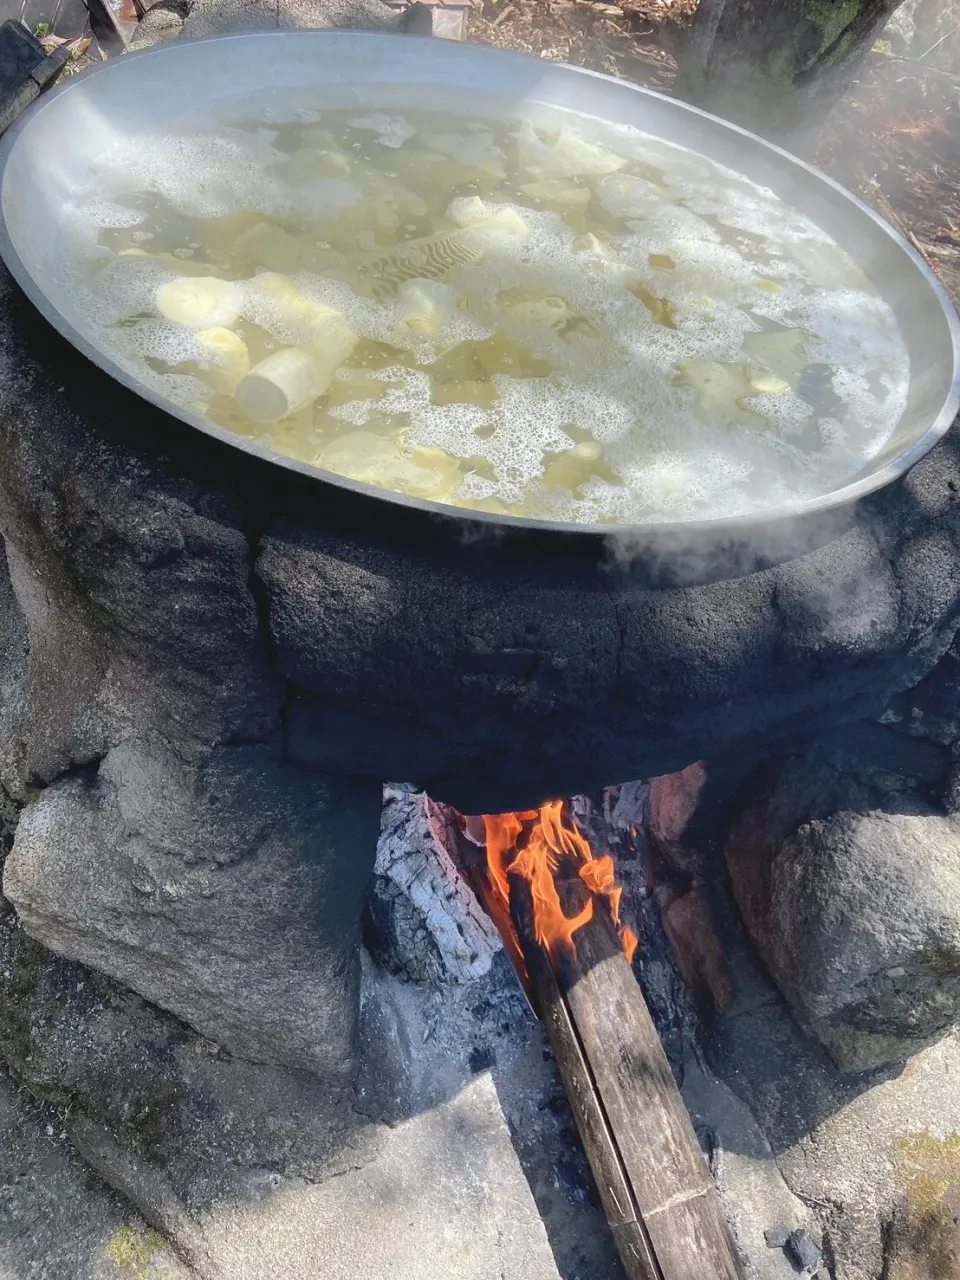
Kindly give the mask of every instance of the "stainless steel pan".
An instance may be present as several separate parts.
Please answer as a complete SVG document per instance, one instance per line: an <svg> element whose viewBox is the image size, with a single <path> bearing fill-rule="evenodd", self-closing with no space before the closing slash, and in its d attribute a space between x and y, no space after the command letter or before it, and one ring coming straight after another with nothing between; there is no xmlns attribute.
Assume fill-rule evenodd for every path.
<svg viewBox="0 0 960 1280"><path fill-rule="evenodd" d="M117 59L65 82L35 104L0 142L0 256L42 314L89 358L134 391L197 429L262 459L265 466L286 468L315 477L316 483L380 496L385 503L430 510L467 521L585 533L584 527L524 521L451 509L385 492L313 468L229 433L139 384L101 346L95 326L79 314L62 284L63 206L78 174L123 131L147 133L175 122L188 105L192 113L250 91L331 92L365 104L399 86L453 89L466 103L486 92L575 110L604 119L629 124L709 156L770 187L826 229L863 266L895 310L909 347L912 373L907 412L884 450L850 485L821 497L758 513L756 522L739 519L643 527L644 538L657 531L667 536L723 539L750 529L840 511L904 473L946 433L960 404L958 321L949 300L924 262L886 223L846 191L800 161L756 137L682 103L596 73L467 44L374 33L268 31L176 43Z"/></svg>

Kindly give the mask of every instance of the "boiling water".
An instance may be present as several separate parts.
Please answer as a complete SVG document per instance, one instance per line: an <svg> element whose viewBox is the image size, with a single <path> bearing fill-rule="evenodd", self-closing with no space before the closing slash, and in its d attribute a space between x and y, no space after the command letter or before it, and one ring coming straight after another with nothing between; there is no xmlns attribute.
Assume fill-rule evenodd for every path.
<svg viewBox="0 0 960 1280"><path fill-rule="evenodd" d="M126 139L94 166L70 213L72 289L76 303L120 363L165 395L224 427L318 467L387 489L460 507L572 522L629 523L735 515L826 492L848 482L883 447L904 409L909 371L906 350L891 311L856 264L829 236L766 189L704 158L641 133L562 113L529 115L504 108L474 118L438 108L285 110L253 100L233 105L216 124L185 124L176 134Z"/></svg>

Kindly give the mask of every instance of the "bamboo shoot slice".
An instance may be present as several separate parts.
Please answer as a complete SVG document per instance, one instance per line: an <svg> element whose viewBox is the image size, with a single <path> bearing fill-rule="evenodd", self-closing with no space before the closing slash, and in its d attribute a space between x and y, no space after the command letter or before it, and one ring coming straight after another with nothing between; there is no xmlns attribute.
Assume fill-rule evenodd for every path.
<svg viewBox="0 0 960 1280"><path fill-rule="evenodd" d="M249 351L246 344L239 334L225 327L216 327L196 332L196 341L201 353L201 364L206 378L216 391L226 394L233 394L240 380L250 369Z"/></svg>
<svg viewBox="0 0 960 1280"><path fill-rule="evenodd" d="M446 212L446 216L463 228L483 221L491 216L490 211L484 201L478 196L460 197L451 203Z"/></svg>
<svg viewBox="0 0 960 1280"><path fill-rule="evenodd" d="M480 243L483 244L486 239L522 239L528 234L529 228L525 220L516 210L509 208L501 208L482 220L471 224L465 230L472 241L477 234L481 236Z"/></svg>
<svg viewBox="0 0 960 1280"><path fill-rule="evenodd" d="M114 259L106 259L107 262L133 258L163 265L179 276L208 277L222 278L223 273L215 265L190 258L184 258L168 252L150 253L140 247L128 246L119 250Z"/></svg>
<svg viewBox="0 0 960 1280"><path fill-rule="evenodd" d="M345 348L345 354L339 358L344 360L356 343L356 336L335 309L306 297L291 279L279 273L262 272L248 282L247 313L249 318L275 336L278 340L295 345L312 346L321 342Z"/></svg>
<svg viewBox="0 0 960 1280"><path fill-rule="evenodd" d="M511 330L532 336L551 330L560 329L573 318L573 314L564 299L558 296L551 296L536 300L525 300L505 303L505 310Z"/></svg>
<svg viewBox="0 0 960 1280"><path fill-rule="evenodd" d="M157 308L166 318L190 328L201 330L213 327L229 327L239 318L243 303L243 292L236 283L209 276L199 277L182 277L162 285L157 291L155 299Z"/></svg>
<svg viewBox="0 0 960 1280"><path fill-rule="evenodd" d="M279 421L315 400L325 391L333 374L324 360L318 358L316 353L306 347L290 347L269 356L252 369L239 383L236 389L236 398L241 409L249 418L259 422Z"/></svg>
<svg viewBox="0 0 960 1280"><path fill-rule="evenodd" d="M266 267L272 272L289 272L297 269L308 255L308 249L304 243L281 228L266 222L260 222L240 235L231 247L231 253L241 257L254 267Z"/></svg>
<svg viewBox="0 0 960 1280"><path fill-rule="evenodd" d="M752 332L745 334L742 343L744 352L767 365L773 372L795 387L809 360L804 345L807 335L801 328L768 333L762 332Z"/></svg>
<svg viewBox="0 0 960 1280"><path fill-rule="evenodd" d="M626 166L626 159L618 156L601 144L593 143L564 128L552 145L543 140L529 121L522 121L516 135L519 164L533 179L560 178L607 175Z"/></svg>
<svg viewBox="0 0 960 1280"><path fill-rule="evenodd" d="M557 179L550 179L526 184L519 189L528 197L561 210L585 209L592 199L592 191L586 186L577 186L574 182Z"/></svg>
<svg viewBox="0 0 960 1280"><path fill-rule="evenodd" d="M418 336L437 336L456 307L456 294L450 286L431 279L413 279L404 281L400 286L398 292L404 316L405 326Z"/></svg>
<svg viewBox="0 0 960 1280"><path fill-rule="evenodd" d="M236 398L243 412L256 421L265 422L278 421L296 412L322 395L328 388L338 367L352 352L358 341L357 337L343 322L337 313L332 312L334 318L324 338L308 346L288 347L267 357L246 374L236 387Z"/></svg>

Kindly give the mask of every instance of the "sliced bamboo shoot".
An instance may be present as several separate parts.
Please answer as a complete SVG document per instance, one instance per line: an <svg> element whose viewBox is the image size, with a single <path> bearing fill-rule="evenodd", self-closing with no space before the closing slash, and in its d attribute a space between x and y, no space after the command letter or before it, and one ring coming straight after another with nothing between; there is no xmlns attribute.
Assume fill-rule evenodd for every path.
<svg viewBox="0 0 960 1280"><path fill-rule="evenodd" d="M605 175L615 172L626 165L626 159L618 156L601 144L591 142L563 128L553 144L543 141L530 121L522 121L516 135L519 164L533 179L562 178Z"/></svg>
<svg viewBox="0 0 960 1280"><path fill-rule="evenodd" d="M313 178L345 178L350 176L353 167L350 160L342 151L310 147L304 147L293 152L283 171L283 175L296 181L308 181Z"/></svg>
<svg viewBox="0 0 960 1280"><path fill-rule="evenodd" d="M562 210L578 208L583 209L591 202L592 191L586 186L578 186L572 182L559 179L550 179L525 184L520 189L524 194L549 206L555 206Z"/></svg>
<svg viewBox="0 0 960 1280"><path fill-rule="evenodd" d="M213 327L228 327L237 321L243 304L243 292L236 283L209 276L199 277L183 277L164 284L157 290L155 302L160 313L168 319L194 329L207 329Z"/></svg>
<svg viewBox="0 0 960 1280"><path fill-rule="evenodd" d="M446 216L463 228L483 221L491 216L488 207L479 196L461 197L451 203L446 212Z"/></svg>
<svg viewBox="0 0 960 1280"><path fill-rule="evenodd" d="M802 329L790 329L770 333L754 332L745 334L742 343L743 350L749 355L763 362L776 374L788 381L794 389L809 361L804 345L806 335Z"/></svg>
<svg viewBox="0 0 960 1280"><path fill-rule="evenodd" d="M466 229L472 241L474 236L481 235L481 245L486 238L497 239L495 238L522 239L528 234L529 229L525 220L516 210L509 208L502 208L480 221L472 224Z"/></svg>
<svg viewBox="0 0 960 1280"><path fill-rule="evenodd" d="M747 379L751 387L759 394L766 394L781 395L787 393L790 389L789 383L765 370L749 368L746 374Z"/></svg>
<svg viewBox="0 0 960 1280"><path fill-rule="evenodd" d="M664 198L662 191L646 179L635 175L617 173L608 175L597 186L597 196L604 209L615 218L640 218L653 217L663 208Z"/></svg>
<svg viewBox="0 0 960 1280"><path fill-rule="evenodd" d="M261 272L247 284L248 294L246 312L249 318L266 329L281 341L299 345L311 346L315 343L331 343L335 346L348 345L347 355L356 341L356 336L335 309L306 297L289 277L273 272Z"/></svg>
<svg viewBox="0 0 960 1280"><path fill-rule="evenodd" d="M505 309L512 330L518 333L533 336L551 329L555 330L560 328L573 318L573 314L564 299L558 296L551 296L537 300L523 300L506 304Z"/></svg>
<svg viewBox="0 0 960 1280"><path fill-rule="evenodd" d="M436 336L456 306L456 294L450 286L431 279L413 279L402 282L398 290L406 327L419 336Z"/></svg>
<svg viewBox="0 0 960 1280"><path fill-rule="evenodd" d="M418 447L405 447L401 440L379 436L358 429L323 446L317 456L316 464L326 469L355 480L381 488L431 500L454 501L453 494L462 479L458 460L441 450Z"/></svg>
<svg viewBox="0 0 960 1280"><path fill-rule="evenodd" d="M266 222L260 222L243 233L232 245L231 253L241 257L254 267L266 267L272 272L289 272L297 269L309 255L307 245L281 228Z"/></svg>
<svg viewBox="0 0 960 1280"><path fill-rule="evenodd" d="M206 379L219 393L232 394L240 380L250 370L250 359L247 345L237 333L225 327L217 327L199 331L196 335L196 341L201 353L201 361Z"/></svg>
<svg viewBox="0 0 960 1280"><path fill-rule="evenodd" d="M135 258L161 264L180 276L207 277L221 278L223 274L216 266L207 262L198 261L192 258L183 258L171 253L164 252L152 254L139 247L129 246L118 251L116 258ZM105 261L115 261L115 259L108 259Z"/></svg>
<svg viewBox="0 0 960 1280"><path fill-rule="evenodd" d="M239 383L236 390L237 401L244 413L256 421L265 422L279 421L309 404L325 392L339 366L351 353L358 339L337 316L337 323L331 326L327 337L309 346L293 346L272 354L255 366Z"/></svg>
<svg viewBox="0 0 960 1280"><path fill-rule="evenodd" d="M546 467L542 482L548 487L557 487L568 492L575 491L594 473L596 465L602 457L602 447L594 441L582 441L570 450L553 459Z"/></svg>

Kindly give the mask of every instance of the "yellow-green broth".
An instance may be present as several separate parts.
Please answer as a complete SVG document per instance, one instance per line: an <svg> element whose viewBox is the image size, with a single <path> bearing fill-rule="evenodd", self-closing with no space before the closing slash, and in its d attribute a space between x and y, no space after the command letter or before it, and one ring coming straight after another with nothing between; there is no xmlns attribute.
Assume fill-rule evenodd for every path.
<svg viewBox="0 0 960 1280"><path fill-rule="evenodd" d="M381 488L458 507L568 522L624 524L742 514L829 491L847 482L883 447L904 409L910 362L892 311L854 261L825 232L769 191L706 158L638 132L567 114L511 108L476 118L436 107L270 112L254 99L234 104L220 123L187 124L174 133L124 140L96 163L72 213L78 234L69 261L74 299L112 355L143 382L216 424L307 463Z"/></svg>

